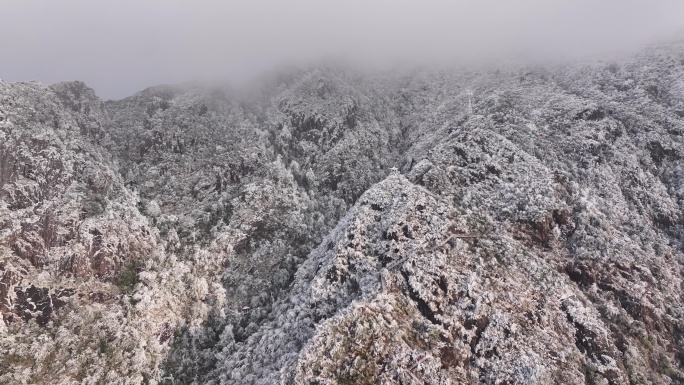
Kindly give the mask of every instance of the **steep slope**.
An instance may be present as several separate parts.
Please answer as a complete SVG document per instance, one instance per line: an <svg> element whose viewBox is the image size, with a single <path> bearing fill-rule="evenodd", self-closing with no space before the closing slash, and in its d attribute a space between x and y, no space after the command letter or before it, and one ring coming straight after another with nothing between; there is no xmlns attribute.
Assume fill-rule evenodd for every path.
<svg viewBox="0 0 684 385"><path fill-rule="evenodd" d="M527 238L518 239L504 229L482 231L483 217L468 210L459 209L395 174L366 192L348 214L301 266L289 294L274 304L272 312L256 332L245 341L236 340L230 328L222 333L221 365L206 378L218 383L389 383L497 383L544 384L627 383L629 378L651 372L638 351L639 342L613 331L615 319L608 320L596 306L596 290L584 292L549 253L529 246ZM621 317L619 308L612 307L615 317Z"/></svg>
<svg viewBox="0 0 684 385"><path fill-rule="evenodd" d="M125 294L132 290L138 269L160 252L155 231L137 210L135 195L125 188L115 163L100 144L107 143L102 103L81 82L58 84L49 88L35 83L9 84L1 82L0 162L0 311L3 321L0 329L3 354L0 358L0 381L5 383L38 382L77 382L126 375L117 366L128 359L122 352L142 353L145 335L137 321L126 321L131 306ZM153 366L144 365L144 371L153 370Z"/></svg>
<svg viewBox="0 0 684 385"><path fill-rule="evenodd" d="M356 205L300 268L289 295L276 303L272 312L256 333L243 342L235 341L230 329L220 336L225 346L221 355L222 364L214 374L216 383L413 383L464 383L499 380L515 383L584 383L585 364L615 381L626 378L618 363L610 357L619 355L605 326L580 290L561 272L555 270L542 255L528 251L523 244L506 235L477 233L478 217L456 211L447 203L398 175L392 175L365 193ZM587 335L599 341L581 342Z"/></svg>

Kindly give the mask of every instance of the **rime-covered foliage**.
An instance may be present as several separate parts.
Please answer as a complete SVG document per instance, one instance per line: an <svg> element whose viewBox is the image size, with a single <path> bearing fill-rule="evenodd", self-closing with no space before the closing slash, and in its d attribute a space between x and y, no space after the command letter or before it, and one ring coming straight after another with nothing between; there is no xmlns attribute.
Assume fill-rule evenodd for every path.
<svg viewBox="0 0 684 385"><path fill-rule="evenodd" d="M311 384L672 384L684 382L683 209L684 201L684 48L677 42L616 62L548 68L509 67L483 71L450 70L370 75L333 67L283 72L264 77L243 93L223 87L166 86L151 88L123 100L102 103L82 82L51 85L0 83L0 349L0 383ZM467 106L472 91L472 114Z"/></svg>
<svg viewBox="0 0 684 385"><path fill-rule="evenodd" d="M108 141L102 102L82 83L75 82L44 86L36 83L14 84L0 83L0 311L3 321L0 325L0 383L93 382L98 379L108 381L129 374L136 381L154 372L160 357L154 346L143 347L154 332L146 329L146 321L134 319L132 304L125 294L134 288L137 271L149 265L153 257L161 252L157 245L156 231L135 206L137 197L124 187L120 173L104 146Z"/></svg>

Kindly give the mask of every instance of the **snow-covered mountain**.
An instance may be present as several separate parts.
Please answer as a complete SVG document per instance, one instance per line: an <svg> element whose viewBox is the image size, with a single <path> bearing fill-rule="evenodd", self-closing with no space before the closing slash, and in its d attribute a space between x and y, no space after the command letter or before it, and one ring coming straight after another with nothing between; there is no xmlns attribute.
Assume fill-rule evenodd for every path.
<svg viewBox="0 0 684 385"><path fill-rule="evenodd" d="M249 384L684 384L684 45L675 42L620 61L545 68L511 66L484 70L428 70L371 74L333 66L277 72L261 78L245 91L225 87L163 86L147 89L123 100L103 102L81 81L50 85L0 82L0 316L0 383Z"/></svg>

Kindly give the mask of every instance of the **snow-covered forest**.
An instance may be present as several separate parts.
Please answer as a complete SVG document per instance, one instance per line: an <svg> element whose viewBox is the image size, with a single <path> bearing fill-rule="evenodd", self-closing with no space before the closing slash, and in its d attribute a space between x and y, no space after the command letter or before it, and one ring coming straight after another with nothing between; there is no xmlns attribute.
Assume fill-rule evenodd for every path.
<svg viewBox="0 0 684 385"><path fill-rule="evenodd" d="M152 87L120 101L102 101L82 81L52 84L0 82L0 383L7 384L658 384L684 384L684 42L656 46L626 59L551 67L505 66L483 70L401 70L372 74L336 65L270 72L243 89L183 85Z"/></svg>

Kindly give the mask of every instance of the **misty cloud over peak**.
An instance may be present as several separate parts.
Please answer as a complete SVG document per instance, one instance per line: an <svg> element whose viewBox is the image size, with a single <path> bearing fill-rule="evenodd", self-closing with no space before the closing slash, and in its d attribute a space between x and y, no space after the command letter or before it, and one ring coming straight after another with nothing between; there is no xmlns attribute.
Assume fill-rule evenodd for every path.
<svg viewBox="0 0 684 385"><path fill-rule="evenodd" d="M414 1L362 0L336 1L297 0L284 2L272 0L238 1L146 1L99 2L76 0L16 2L3 4L3 20L0 24L0 78L10 81L37 80L47 83L73 79L84 80L104 98L121 98L150 85L206 78L243 82L258 73L283 63L305 63L325 57L342 57L352 63L379 66L400 62L420 64L445 64L485 58L512 57L553 57L574 58L598 53L613 54L637 49L650 42L671 39L684 28L684 2L675 0L640 1L636 0L566 1L556 0Z"/></svg>

